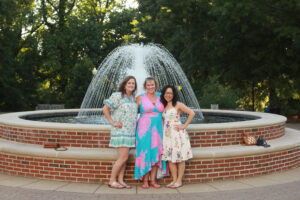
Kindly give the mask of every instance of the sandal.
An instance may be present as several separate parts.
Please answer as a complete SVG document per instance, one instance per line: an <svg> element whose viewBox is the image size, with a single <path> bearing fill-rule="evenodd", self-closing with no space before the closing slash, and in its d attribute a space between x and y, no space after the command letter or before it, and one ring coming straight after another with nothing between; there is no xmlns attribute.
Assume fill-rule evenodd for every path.
<svg viewBox="0 0 300 200"><path fill-rule="evenodd" d="M149 187L148 181L143 181L143 185L140 186L144 189L148 189Z"/></svg>
<svg viewBox="0 0 300 200"><path fill-rule="evenodd" d="M173 184L170 188L175 189L183 186L182 183L177 183L177 182Z"/></svg>
<svg viewBox="0 0 300 200"><path fill-rule="evenodd" d="M124 182L119 182L119 184L123 186L127 189L131 189L133 187L129 185Z"/></svg>
<svg viewBox="0 0 300 200"><path fill-rule="evenodd" d="M167 188L171 188L174 184L176 182L172 182L166 185Z"/></svg>
<svg viewBox="0 0 300 200"><path fill-rule="evenodd" d="M154 188L157 189L161 187L159 184L155 183L155 181L150 181L150 184L149 185Z"/></svg>
<svg viewBox="0 0 300 200"><path fill-rule="evenodd" d="M108 186L108 187L116 189L122 189L126 187L124 186L123 185L118 183L119 182L114 181L116 182L109 183Z"/></svg>

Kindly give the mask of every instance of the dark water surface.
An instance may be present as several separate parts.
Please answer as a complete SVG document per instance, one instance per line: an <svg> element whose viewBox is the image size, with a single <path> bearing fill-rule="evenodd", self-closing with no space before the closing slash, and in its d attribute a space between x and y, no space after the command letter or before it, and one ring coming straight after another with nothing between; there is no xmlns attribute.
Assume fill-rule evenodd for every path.
<svg viewBox="0 0 300 200"><path fill-rule="evenodd" d="M103 115L95 118L78 118L76 112L67 112L65 113L52 113L38 114L34 114L20 117L27 120L41 121L46 122L66 123L77 124L109 124ZM242 121L259 119L260 118L255 116L249 115L236 114L228 113L218 113L216 112L212 113L208 112L203 112L204 118L203 120L195 119L193 120L192 124L205 123L203 124L210 123L218 123L235 122ZM186 120L186 116L182 115L181 118L182 123Z"/></svg>

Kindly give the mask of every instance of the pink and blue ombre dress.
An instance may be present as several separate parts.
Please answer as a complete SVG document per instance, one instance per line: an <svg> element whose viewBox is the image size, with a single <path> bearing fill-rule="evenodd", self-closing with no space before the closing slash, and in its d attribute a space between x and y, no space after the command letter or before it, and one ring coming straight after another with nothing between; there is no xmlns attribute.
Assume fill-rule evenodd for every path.
<svg viewBox="0 0 300 200"><path fill-rule="evenodd" d="M164 111L164 107L160 100L160 93L156 93L157 95L156 103L152 103L145 93L141 95L140 116L136 132L136 153L135 170L135 174L134 178L136 179L142 180L144 175L151 170L153 165L158 165L159 168L157 174L158 178L163 177L168 175L166 161L162 161L161 159L163 152L163 148L162 144L163 138L163 131L162 112Z"/></svg>

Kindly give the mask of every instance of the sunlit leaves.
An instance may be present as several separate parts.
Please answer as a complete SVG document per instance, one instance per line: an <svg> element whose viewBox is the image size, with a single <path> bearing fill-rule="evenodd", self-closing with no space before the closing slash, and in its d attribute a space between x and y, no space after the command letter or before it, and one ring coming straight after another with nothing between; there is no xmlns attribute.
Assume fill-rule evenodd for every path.
<svg viewBox="0 0 300 200"><path fill-rule="evenodd" d="M132 22L129 23L136 27L139 23L135 18L133 21L132 19Z"/></svg>

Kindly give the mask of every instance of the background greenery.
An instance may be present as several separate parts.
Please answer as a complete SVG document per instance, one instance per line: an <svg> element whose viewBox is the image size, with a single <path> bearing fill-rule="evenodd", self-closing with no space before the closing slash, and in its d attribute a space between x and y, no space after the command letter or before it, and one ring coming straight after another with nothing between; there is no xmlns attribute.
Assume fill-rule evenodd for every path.
<svg viewBox="0 0 300 200"><path fill-rule="evenodd" d="M0 111L9 111L32 110L39 103L64 103L67 108L79 108L92 76L92 69L98 66L108 53L118 46L125 43L154 42L164 45L174 56L178 60L189 79L202 107L210 107L210 103L217 103L221 109L240 109L262 111L265 106L275 108L282 114L295 114L300 113L300 8L300 0L244 0L239 2L232 0L138 0L138 8L126 8L126 0L0 0Z"/></svg>

